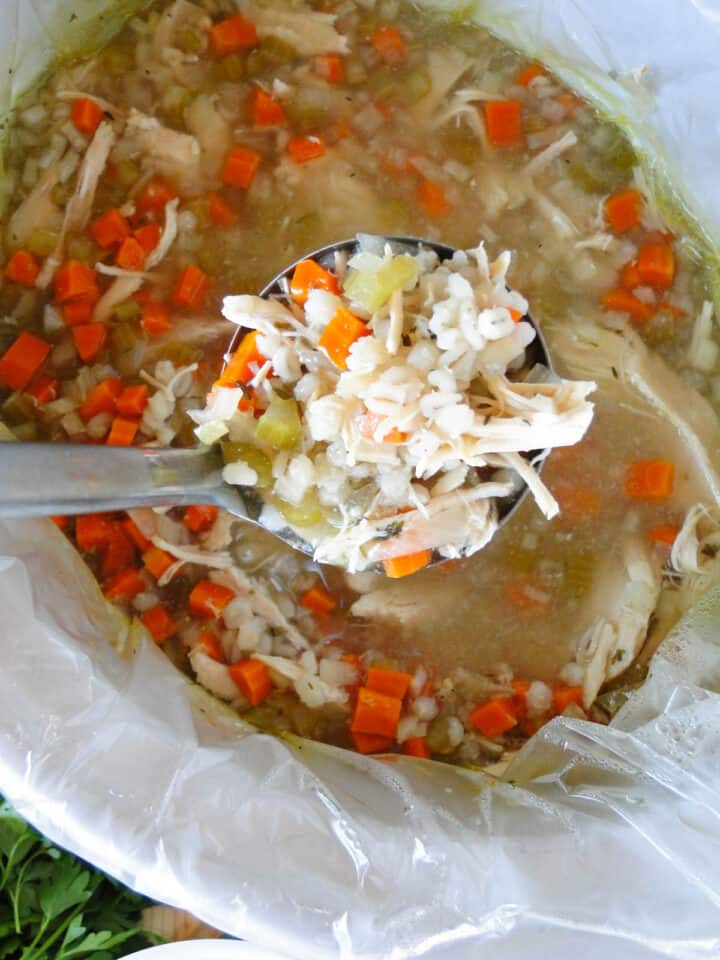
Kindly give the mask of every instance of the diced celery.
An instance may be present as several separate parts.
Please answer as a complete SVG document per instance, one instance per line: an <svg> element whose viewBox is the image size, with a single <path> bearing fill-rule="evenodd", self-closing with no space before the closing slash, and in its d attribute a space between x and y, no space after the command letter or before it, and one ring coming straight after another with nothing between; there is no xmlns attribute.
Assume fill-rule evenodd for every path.
<svg viewBox="0 0 720 960"><path fill-rule="evenodd" d="M134 61L132 54L128 51L111 47L105 51L104 59L107 67L111 74L122 75L133 69Z"/></svg>
<svg viewBox="0 0 720 960"><path fill-rule="evenodd" d="M73 186L67 181L64 183L58 183L50 190L50 197L53 203L62 208L66 204L73 192Z"/></svg>
<svg viewBox="0 0 720 960"><path fill-rule="evenodd" d="M530 114L525 120L523 125L524 129L527 133L536 133L544 130L547 126L547 122L540 114Z"/></svg>
<svg viewBox="0 0 720 960"><path fill-rule="evenodd" d="M58 235L50 231L38 228L35 228L30 234L26 243L27 248L36 256L41 257L45 257L52 254L57 243Z"/></svg>
<svg viewBox="0 0 720 960"><path fill-rule="evenodd" d="M252 708L243 714L243 718L258 728L275 733L285 732L291 730L291 724L286 712L286 702L278 702L278 697L274 695L268 701Z"/></svg>
<svg viewBox="0 0 720 960"><path fill-rule="evenodd" d="M110 337L113 349L119 354L123 354L128 352L134 348L137 343L139 336L137 328L128 322L121 322L112 329Z"/></svg>
<svg viewBox="0 0 720 960"><path fill-rule="evenodd" d="M286 399L276 396L272 400L268 408L258 421L256 431L256 435L258 440L269 445L274 450L289 450L296 446L302 435L302 427L296 401L291 398Z"/></svg>
<svg viewBox="0 0 720 960"><path fill-rule="evenodd" d="M35 420L21 424L13 429L13 433L18 441L29 442L36 441L38 438L38 426Z"/></svg>
<svg viewBox="0 0 720 960"><path fill-rule="evenodd" d="M177 365L185 365L197 362L203 357L203 349L181 341L172 341L163 347L163 358L171 361Z"/></svg>
<svg viewBox="0 0 720 960"><path fill-rule="evenodd" d="M142 311L140 306L135 300L129 299L117 304L113 310L113 316L120 321L131 321L137 318Z"/></svg>
<svg viewBox="0 0 720 960"><path fill-rule="evenodd" d="M199 53L202 49L203 45L201 36L194 30L190 28L183 28L177 32L176 40L178 48L189 53Z"/></svg>
<svg viewBox="0 0 720 960"><path fill-rule="evenodd" d="M418 102L430 93L432 86L432 82L428 72L424 67L419 67L414 69L404 77L402 81L397 87L397 95L402 102L410 105Z"/></svg>
<svg viewBox="0 0 720 960"><path fill-rule="evenodd" d="M238 54L232 54L223 58L221 63L223 78L230 82L238 82L243 78L245 71L245 65L243 60Z"/></svg>
<svg viewBox="0 0 720 960"><path fill-rule="evenodd" d="M310 490L298 505L278 499L274 500L275 505L292 527L314 527L325 519L326 513L319 501L315 490Z"/></svg>
<svg viewBox="0 0 720 960"><path fill-rule="evenodd" d="M128 187L134 184L138 179L141 173L141 168L137 162L129 158L120 161L116 167L116 176L119 183Z"/></svg>
<svg viewBox="0 0 720 960"><path fill-rule="evenodd" d="M291 62L296 58L297 54L293 47L274 37L265 37L261 44L249 53L245 62L245 69L248 76L256 76L268 69Z"/></svg>
<svg viewBox="0 0 720 960"><path fill-rule="evenodd" d="M82 261L88 263L95 261L97 250L94 243L89 237L77 234L72 236L68 239L66 248L69 258Z"/></svg>
<svg viewBox="0 0 720 960"><path fill-rule="evenodd" d="M226 440L221 442L221 447L224 463L243 461L256 472L258 479L256 486L260 488L267 488L273 485L272 465L271 460L259 449L249 444L238 443Z"/></svg>
<svg viewBox="0 0 720 960"><path fill-rule="evenodd" d="M450 717L442 715L433 719L430 723L427 731L426 738L427 746L432 753L441 754L446 754L453 751L455 745L450 733Z"/></svg>
<svg viewBox="0 0 720 960"><path fill-rule="evenodd" d="M10 395L0 408L2 413L2 419L10 426L14 426L25 423L34 418L34 402L30 397L24 394L18 392Z"/></svg>
<svg viewBox="0 0 720 960"><path fill-rule="evenodd" d="M402 254L391 258L375 271L350 269L344 284L344 293L372 314L389 301L392 294L399 289L412 287L417 280L418 272L417 262L411 256Z"/></svg>
<svg viewBox="0 0 720 960"><path fill-rule="evenodd" d="M571 595L578 597L585 595L592 584L594 571L596 564L596 558L594 554L581 552L582 553L573 553L568 556L565 563L564 586Z"/></svg>
<svg viewBox="0 0 720 960"><path fill-rule="evenodd" d="M587 166L576 163L570 163L567 168L568 175L573 183L586 193L599 193L603 192L603 182Z"/></svg>

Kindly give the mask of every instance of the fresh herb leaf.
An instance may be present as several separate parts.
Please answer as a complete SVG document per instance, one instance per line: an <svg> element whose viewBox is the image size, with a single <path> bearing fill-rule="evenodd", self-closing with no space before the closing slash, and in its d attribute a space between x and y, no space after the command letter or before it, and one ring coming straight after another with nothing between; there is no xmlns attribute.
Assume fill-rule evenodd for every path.
<svg viewBox="0 0 720 960"><path fill-rule="evenodd" d="M0 960L113 960L148 946L158 940L137 928L141 912L147 901L52 844L22 820L13 808L0 798Z"/></svg>

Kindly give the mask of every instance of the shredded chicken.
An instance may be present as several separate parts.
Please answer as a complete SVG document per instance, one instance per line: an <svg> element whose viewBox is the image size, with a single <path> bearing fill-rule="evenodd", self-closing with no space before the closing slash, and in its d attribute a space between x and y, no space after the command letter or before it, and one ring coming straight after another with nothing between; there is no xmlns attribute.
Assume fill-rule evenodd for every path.
<svg viewBox="0 0 720 960"><path fill-rule="evenodd" d="M91 215L98 185L107 163L110 152L115 142L115 132L112 124L104 120L98 127L87 149L79 171L76 190L67 205L62 230L62 237L71 232L80 232L86 227Z"/></svg>
<svg viewBox="0 0 720 960"><path fill-rule="evenodd" d="M186 196L196 196L205 190L207 179L203 166L200 145L196 137L190 134L176 131L164 126L155 118L131 108L126 124L124 140L132 144L148 166L160 175L165 176L176 182L181 193Z"/></svg>
<svg viewBox="0 0 720 960"><path fill-rule="evenodd" d="M596 578L588 604L592 624L578 643L575 660L583 671L583 703L586 709L592 705L601 687L606 681L618 676L632 664L647 634L649 622L660 595L661 577L659 560L653 556L651 544L630 535L622 545L620 563L615 555L610 557Z"/></svg>
<svg viewBox="0 0 720 960"><path fill-rule="evenodd" d="M558 326L552 329L551 343L557 357L572 374L603 380L620 380L632 388L672 425L690 455L689 461L702 493L701 499L720 504L720 450L716 440L720 427L717 416L707 401L665 363L659 355L650 351L636 332L628 329L621 332L610 331L593 324L579 322L572 326Z"/></svg>
<svg viewBox="0 0 720 960"><path fill-rule="evenodd" d="M34 230L41 229L52 231L59 230L62 222L62 212L52 200L52 192L58 181L58 164L47 169L31 192L21 203L10 218L7 230L7 242L12 249L24 244Z"/></svg>
<svg viewBox="0 0 720 960"><path fill-rule="evenodd" d="M334 53L344 54L349 52L348 39L335 28L335 16L328 14L305 9L296 11L290 10L283 6L259 6L252 9L252 19L259 37L272 36L295 48L300 56L309 56Z"/></svg>

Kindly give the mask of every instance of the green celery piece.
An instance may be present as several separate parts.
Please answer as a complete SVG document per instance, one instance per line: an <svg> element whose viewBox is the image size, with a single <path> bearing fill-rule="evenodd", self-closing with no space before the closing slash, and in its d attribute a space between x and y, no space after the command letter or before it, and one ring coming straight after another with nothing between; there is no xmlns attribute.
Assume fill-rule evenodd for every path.
<svg viewBox="0 0 720 960"><path fill-rule="evenodd" d="M259 441L268 445L274 450L289 450L296 446L302 435L302 427L296 401L291 398L287 399L275 396L271 402L268 408L258 421L256 429L256 436Z"/></svg>
<svg viewBox="0 0 720 960"><path fill-rule="evenodd" d="M344 293L372 314L388 302L394 291L405 288L410 288L415 284L418 274L418 266L413 257L403 254L391 258L375 271L351 269L344 283Z"/></svg>
<svg viewBox="0 0 720 960"><path fill-rule="evenodd" d="M224 463L243 461L256 472L258 479L256 486L260 488L271 487L273 482L272 469L272 463L265 453L250 444L246 444L229 441L221 441L221 447Z"/></svg>
<svg viewBox="0 0 720 960"><path fill-rule="evenodd" d="M326 513L319 501L315 490L310 490L298 504L293 504L280 499L275 499L274 504L292 527L312 527L322 522L326 518Z"/></svg>

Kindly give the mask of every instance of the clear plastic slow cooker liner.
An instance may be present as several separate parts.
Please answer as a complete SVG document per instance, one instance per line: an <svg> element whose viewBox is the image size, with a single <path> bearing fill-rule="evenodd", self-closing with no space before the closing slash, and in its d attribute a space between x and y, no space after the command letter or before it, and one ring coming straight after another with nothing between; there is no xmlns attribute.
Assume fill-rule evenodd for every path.
<svg viewBox="0 0 720 960"><path fill-rule="evenodd" d="M88 571L54 525L45 521L0 521L0 787L27 818L50 837L151 897L186 908L223 930L296 958L511 957L554 954L563 958L581 947L584 960L720 957L720 695L720 584L711 588L662 645L652 663L649 678L608 726L556 718L529 742L502 778L409 758L370 759L322 745L261 735L180 675L157 648L144 642L131 660L118 657L108 641L131 643L123 618L105 603ZM644 152L654 184L664 193L668 177L711 239L720 223L720 122L715 91L720 87L720 6L712 0L485 0L476 18L531 54L541 56L628 128ZM112 31L127 3L99 21L100 1L1 0L0 37L6 109L42 69L53 51L82 50Z"/></svg>

